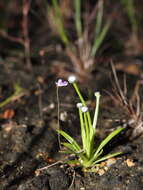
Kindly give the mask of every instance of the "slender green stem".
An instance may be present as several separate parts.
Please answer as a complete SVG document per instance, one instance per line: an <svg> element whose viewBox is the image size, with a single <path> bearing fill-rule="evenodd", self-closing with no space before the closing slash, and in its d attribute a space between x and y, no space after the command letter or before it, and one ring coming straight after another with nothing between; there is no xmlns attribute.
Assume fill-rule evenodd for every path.
<svg viewBox="0 0 143 190"><path fill-rule="evenodd" d="M58 121L57 126L58 124L58 130L60 130L60 107L59 94L59 87L57 86L56 94L57 96L57 113ZM59 147L61 150L61 144L60 135L58 132L58 139Z"/></svg>
<svg viewBox="0 0 143 190"><path fill-rule="evenodd" d="M86 106L86 103L81 93L80 92L80 91L76 83L74 81L73 86L74 88L79 97L81 102L83 105L84 106Z"/></svg>
<svg viewBox="0 0 143 190"><path fill-rule="evenodd" d="M96 92L95 94L96 98L96 106L94 116L93 123L92 128L93 126L94 133L95 133L97 122L99 110L99 109L100 95L101 97L100 93Z"/></svg>
<svg viewBox="0 0 143 190"><path fill-rule="evenodd" d="M81 130L81 134L82 138L83 148L85 151L86 143L86 138L84 125L83 114L80 108L79 109L80 122Z"/></svg>
<svg viewBox="0 0 143 190"><path fill-rule="evenodd" d="M83 113L84 120L85 134L86 138L85 136L86 140L86 154L88 151L88 147L89 133L88 123L87 120L86 113Z"/></svg>
<svg viewBox="0 0 143 190"><path fill-rule="evenodd" d="M85 105L86 107L86 103L81 93L80 92L80 91L76 83L74 81L73 86L74 88L80 99L80 100L84 107ZM89 126L92 127L91 117L89 112L88 110L87 114Z"/></svg>

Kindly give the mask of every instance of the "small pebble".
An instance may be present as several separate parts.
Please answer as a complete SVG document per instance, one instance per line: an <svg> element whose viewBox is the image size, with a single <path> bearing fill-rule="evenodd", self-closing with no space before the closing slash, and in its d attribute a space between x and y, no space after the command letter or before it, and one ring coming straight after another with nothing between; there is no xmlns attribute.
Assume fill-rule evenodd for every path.
<svg viewBox="0 0 143 190"><path fill-rule="evenodd" d="M133 161L134 160L128 159L125 161L128 167L132 167L136 165L135 164Z"/></svg>
<svg viewBox="0 0 143 190"><path fill-rule="evenodd" d="M101 176L105 173L104 169L99 169L98 174Z"/></svg>
<svg viewBox="0 0 143 190"><path fill-rule="evenodd" d="M114 158L110 158L112 159L108 159L106 162L107 167L109 167L114 164L116 163L116 159Z"/></svg>

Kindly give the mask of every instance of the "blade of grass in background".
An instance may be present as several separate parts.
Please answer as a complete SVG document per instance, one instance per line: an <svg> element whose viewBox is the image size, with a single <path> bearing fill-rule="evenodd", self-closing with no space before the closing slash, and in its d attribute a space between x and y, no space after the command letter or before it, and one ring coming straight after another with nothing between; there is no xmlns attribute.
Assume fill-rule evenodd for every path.
<svg viewBox="0 0 143 190"><path fill-rule="evenodd" d="M95 57L98 50L103 42L104 39L110 27L110 22L108 21L105 25L100 33L101 34L97 34L99 35L95 37L91 52L91 56L94 57Z"/></svg>
<svg viewBox="0 0 143 190"><path fill-rule="evenodd" d="M58 132L59 133L72 145L73 149L77 151L77 152L81 150L80 146L79 146L75 140L69 135L65 132L61 130L57 130Z"/></svg>
<svg viewBox="0 0 143 190"><path fill-rule="evenodd" d="M14 90L15 90L13 94L14 95L12 95L2 102L0 102L0 108L1 108L6 105L13 101L18 97L22 96L24 93L23 94L24 90L24 89L16 83L15 85L14 83Z"/></svg>
<svg viewBox="0 0 143 190"><path fill-rule="evenodd" d="M96 21L97 19L96 24L95 31L95 35L98 36L100 34L102 25L103 13L103 1L101 1L103 0L99 1L98 7L99 11L98 10Z"/></svg>
<svg viewBox="0 0 143 190"><path fill-rule="evenodd" d="M91 52L91 57L95 57L98 50L103 42L104 39L108 31L110 26L110 22L108 21L102 28L103 18L103 7L104 5L102 0L100 1L99 1L97 13L96 20L95 29L94 33L95 31L95 36L92 47Z"/></svg>
<svg viewBox="0 0 143 190"><path fill-rule="evenodd" d="M128 16L130 22L132 26L132 30L136 32L138 27L137 20L136 21L135 11L134 0L121 0L121 2L125 8L126 10L126 12Z"/></svg>
<svg viewBox="0 0 143 190"><path fill-rule="evenodd" d="M81 0L74 0L75 12L75 21L76 29L78 37L79 39L81 37L82 33L82 29L81 14Z"/></svg>
<svg viewBox="0 0 143 190"><path fill-rule="evenodd" d="M60 7L58 4L57 0L52 0L52 3L54 8L54 14L55 18L52 19L55 19L55 24L56 22L57 29L61 38L61 39L66 46L67 44L68 46L69 42L66 30L64 26L63 20ZM50 8L49 6L49 10L50 12L53 8Z"/></svg>

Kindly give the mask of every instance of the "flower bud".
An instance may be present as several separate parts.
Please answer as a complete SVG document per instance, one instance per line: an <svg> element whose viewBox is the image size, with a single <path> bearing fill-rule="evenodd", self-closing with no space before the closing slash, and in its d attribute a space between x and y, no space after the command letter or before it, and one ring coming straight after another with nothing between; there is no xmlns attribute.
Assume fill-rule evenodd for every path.
<svg viewBox="0 0 143 190"><path fill-rule="evenodd" d="M101 96L100 92L95 92L94 94L96 97L100 97Z"/></svg>
<svg viewBox="0 0 143 190"><path fill-rule="evenodd" d="M74 83L76 80L76 76L74 75L72 75L68 77L68 82L70 83Z"/></svg>
<svg viewBox="0 0 143 190"><path fill-rule="evenodd" d="M76 104L77 108L81 108L83 106L82 103L78 103Z"/></svg>
<svg viewBox="0 0 143 190"><path fill-rule="evenodd" d="M81 106L81 111L84 113L88 111L88 107L84 106L82 108Z"/></svg>

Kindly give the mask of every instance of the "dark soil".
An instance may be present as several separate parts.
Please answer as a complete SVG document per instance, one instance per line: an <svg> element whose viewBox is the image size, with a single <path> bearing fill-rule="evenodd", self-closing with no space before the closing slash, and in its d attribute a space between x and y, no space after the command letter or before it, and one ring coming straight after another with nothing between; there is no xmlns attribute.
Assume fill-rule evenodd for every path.
<svg viewBox="0 0 143 190"><path fill-rule="evenodd" d="M96 172L84 172L78 167L73 167L60 163L47 169L42 171L37 176L36 173L37 169L47 166L54 162L64 159L64 156L58 153L59 149L56 130L57 126L57 114L56 91L55 85L56 77L53 75L48 73L48 67L45 65L40 65L33 66L32 73L25 70L22 65L12 64L14 65L8 65L1 64L0 66L1 76L1 96L5 99L13 93L13 85L17 80L23 88L25 92L23 96L1 108L0 131L0 176L1 174L0 183L1 189L18 190L40 189L57 190L69 189L106 190L112 189L119 190L129 189L132 190L141 190L143 187L143 155L142 136L133 141L128 140L125 133L123 133L107 147L107 151L112 148L115 151L120 150L124 152L124 155L108 163L104 162ZM61 113L66 116L61 118L61 127L65 130L72 134L75 138L79 138L79 125L77 117L76 109L74 105L77 101L77 97L76 97L72 87L68 86L60 89ZM98 135L102 138L108 133L108 127L111 128L119 125L119 123L115 123L115 118L120 120L125 116L115 108L109 109L104 109L104 105L101 105L101 113L100 115ZM9 109L14 110L15 114L11 119L2 117L2 114ZM39 81L40 76L43 79L41 84ZM51 159L56 160L52 162L48 161ZM103 96L103 100L107 98Z"/></svg>
<svg viewBox="0 0 143 190"><path fill-rule="evenodd" d="M134 92L134 87L137 81L142 81L143 63L143 54L142 37L137 43L141 42L140 47L133 41L129 25L122 12L117 13L116 18L116 22L112 27L112 32L108 35L103 48L96 60L96 65L92 72L85 75L89 75L78 83L84 96L88 101L92 113L94 110L95 104L94 91L99 91L102 93L99 118L98 122L96 142L98 143L110 133L114 129L120 126L126 129L106 147L105 152L114 151L112 152L122 151L124 154L116 158L110 159L98 165L93 172L88 170L84 170L79 166L67 165L64 161L74 157L61 154L56 130L58 129L56 87L55 83L60 76L66 79L70 73L75 73L75 69L66 55L64 46L59 39L49 28L43 15L44 7L40 5L41 1L32 1L32 10L29 17L30 24L29 35L31 44L31 55L29 64L24 53L23 47L18 43L0 34L0 104L15 93L14 85L17 84L23 89L20 94L3 106L0 106L0 190L143 190L143 139L142 135L132 139L132 130L128 128L128 121L130 117L125 111L121 105L116 105L111 98L105 91L112 92L112 83L114 83L114 77L111 81L112 70L109 60L113 59L115 63L120 84L123 84L123 77L126 73L127 80L128 94L130 98ZM59 89L60 107L60 127L76 139L80 141L80 128L78 114L76 108L76 104L79 100L72 87L70 85ZM2 27L6 28L11 36L18 36L20 32L21 16L21 12L19 12L21 5L15 0L13 4L7 9L3 0L0 5L8 17L1 16L0 23L6 24ZM141 102L143 101L142 96L143 88L141 83L140 88ZM112 5L107 3L107 15ZM121 5L114 5L115 10L119 9ZM12 24L9 20L9 16L13 20ZM45 167L48 169L39 170ZM137 6L139 10L143 8ZM140 29L142 35L142 26ZM37 15L36 10L39 10Z"/></svg>

